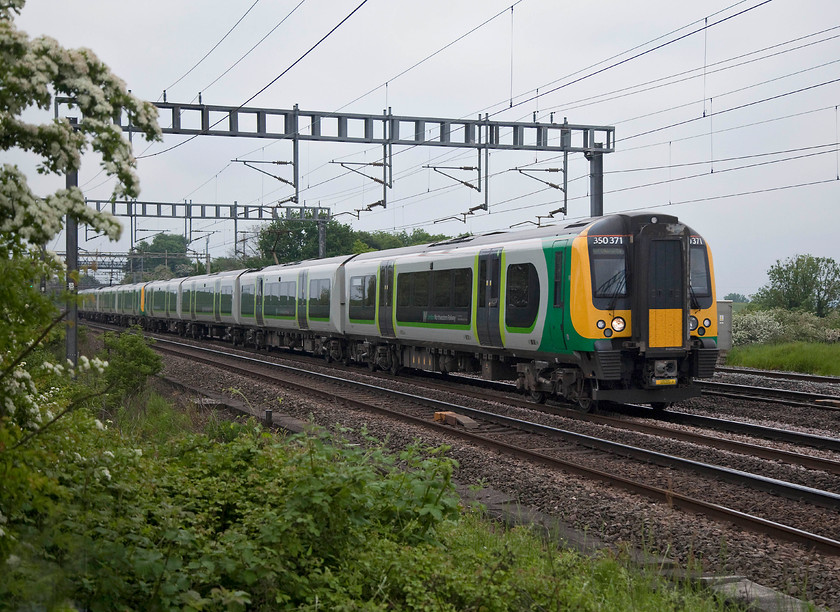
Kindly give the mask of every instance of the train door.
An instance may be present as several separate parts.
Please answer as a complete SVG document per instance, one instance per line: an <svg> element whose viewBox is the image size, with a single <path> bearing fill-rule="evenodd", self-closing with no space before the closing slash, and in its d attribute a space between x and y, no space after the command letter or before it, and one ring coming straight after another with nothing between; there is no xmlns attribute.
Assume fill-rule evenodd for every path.
<svg viewBox="0 0 840 612"><path fill-rule="evenodd" d="M196 319L196 300L195 296L196 292L196 285L195 281L190 281L190 296L188 308L189 317L192 321Z"/></svg>
<svg viewBox="0 0 840 612"><path fill-rule="evenodd" d="M636 244L636 268L639 272L636 289L636 300L642 301L634 311L639 315L633 324L640 342L649 349L662 349L685 348L688 344L688 333L686 317L687 291L685 280L688 276L687 235L664 234L664 225L652 224L642 228Z"/></svg>
<svg viewBox="0 0 840 612"><path fill-rule="evenodd" d="M300 329L308 329L307 300L308 274L308 270L301 270L298 275L297 302L297 320Z"/></svg>
<svg viewBox="0 0 840 612"><path fill-rule="evenodd" d="M255 284L255 296L254 311L256 324L261 327L264 323L264 312L263 308L264 302L263 296L264 288L264 281L263 277L257 277Z"/></svg>
<svg viewBox="0 0 840 612"><path fill-rule="evenodd" d="M214 320L217 322L221 322L221 280L217 278L214 284L213 304L213 308Z"/></svg>
<svg viewBox="0 0 840 612"><path fill-rule="evenodd" d="M378 317L380 336L394 338L395 334L393 315L394 281L394 262L393 260L380 263L379 276Z"/></svg>
<svg viewBox="0 0 840 612"><path fill-rule="evenodd" d="M567 260L567 241L555 241L552 246L553 254L553 277L550 281L553 289L553 296L546 322L549 336L552 341L552 346L560 349L565 348L565 324L567 309L569 270Z"/></svg>
<svg viewBox="0 0 840 612"><path fill-rule="evenodd" d="M478 262L478 272L476 326L479 341L482 346L502 346L500 326L500 308L501 260L502 248L487 249L480 252Z"/></svg>

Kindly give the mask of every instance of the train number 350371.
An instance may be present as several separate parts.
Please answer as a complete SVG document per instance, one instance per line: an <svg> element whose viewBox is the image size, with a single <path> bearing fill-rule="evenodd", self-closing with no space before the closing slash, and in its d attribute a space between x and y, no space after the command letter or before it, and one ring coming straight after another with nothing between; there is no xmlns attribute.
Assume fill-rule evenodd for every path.
<svg viewBox="0 0 840 612"><path fill-rule="evenodd" d="M593 236L592 239L592 244L597 245L619 245L624 244L625 238L624 236Z"/></svg>

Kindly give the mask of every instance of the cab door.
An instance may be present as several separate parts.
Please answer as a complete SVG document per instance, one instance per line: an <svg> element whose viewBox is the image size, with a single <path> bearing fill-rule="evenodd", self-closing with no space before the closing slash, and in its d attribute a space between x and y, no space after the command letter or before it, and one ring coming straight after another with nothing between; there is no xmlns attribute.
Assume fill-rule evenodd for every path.
<svg viewBox="0 0 840 612"><path fill-rule="evenodd" d="M480 251L478 259L476 326L479 342L483 346L502 346L500 323L501 302L500 297L501 273L501 261L502 247Z"/></svg>
<svg viewBox="0 0 840 612"><path fill-rule="evenodd" d="M687 289L685 280L688 276L687 231L682 234L674 234L666 231L664 224L651 224L642 228L636 243L636 268L639 272L637 282L636 293L638 320L634 322L634 334L642 345L653 351L669 349L682 349L688 347L687 306Z"/></svg>
<svg viewBox="0 0 840 612"><path fill-rule="evenodd" d="M555 241L552 246L553 268L553 274L551 279L552 287L552 300L549 306L549 311L546 321L546 328L553 350L566 349L565 330L566 313L568 312L569 268L567 261L567 241Z"/></svg>

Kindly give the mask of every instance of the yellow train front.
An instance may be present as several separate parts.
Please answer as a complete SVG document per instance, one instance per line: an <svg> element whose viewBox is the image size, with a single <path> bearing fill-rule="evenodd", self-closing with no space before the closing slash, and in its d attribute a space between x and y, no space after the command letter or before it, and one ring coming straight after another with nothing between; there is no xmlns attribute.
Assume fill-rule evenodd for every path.
<svg viewBox="0 0 840 612"><path fill-rule="evenodd" d="M573 239L564 242L553 258L559 265L568 265L568 274L553 273L555 278L562 278L566 287L555 286L556 300L566 301L567 308L554 310L554 320L546 321L546 330L541 349L555 352L560 363L545 363L535 370L524 363L519 366L520 385L539 398L542 393L557 394L577 401L585 408L592 401L612 401L648 403L658 408L699 394L693 379L713 376L718 354L716 304L711 253L704 239L674 216L641 213L613 215L589 222Z"/></svg>

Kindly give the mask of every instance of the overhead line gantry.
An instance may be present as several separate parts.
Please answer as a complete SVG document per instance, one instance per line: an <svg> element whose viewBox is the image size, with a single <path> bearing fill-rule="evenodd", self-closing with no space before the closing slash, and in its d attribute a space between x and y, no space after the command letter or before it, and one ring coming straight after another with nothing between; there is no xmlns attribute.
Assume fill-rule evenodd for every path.
<svg viewBox="0 0 840 612"><path fill-rule="evenodd" d="M383 146L382 169L383 195L380 206L387 206L387 189L393 185L393 146L425 146L474 149L478 151L480 168L482 151L485 156L485 186L489 178L489 154L490 150L507 151L559 152L564 155L562 172L566 173L568 153L583 153L589 161L593 183L591 209L593 216L602 214L603 204L601 199L603 175L602 155L615 151L615 127L583 124L505 121L490 120L487 115L473 119L393 115L390 110L379 115L301 110L296 104L292 109L280 109L167 102L154 102L161 113L162 133L167 134L195 136L200 135L291 140L293 145L292 157L294 194L289 200L300 203L299 143L303 141L377 144ZM119 121L120 128L129 132L136 131L128 116L120 116ZM489 209L488 191L485 187L485 202L481 209ZM564 192L564 209L567 197Z"/></svg>

